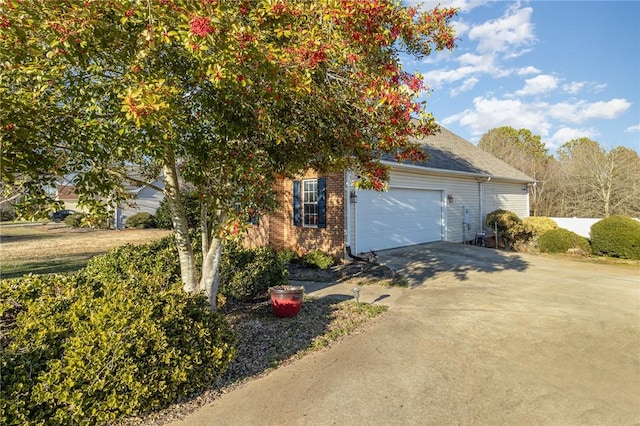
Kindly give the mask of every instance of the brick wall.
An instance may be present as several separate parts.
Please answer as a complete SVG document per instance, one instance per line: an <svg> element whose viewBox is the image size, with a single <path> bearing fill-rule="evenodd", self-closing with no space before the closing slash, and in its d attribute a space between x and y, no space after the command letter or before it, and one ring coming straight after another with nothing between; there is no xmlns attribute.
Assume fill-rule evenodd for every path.
<svg viewBox="0 0 640 426"><path fill-rule="evenodd" d="M326 228L308 228L293 225L293 181L289 179L281 179L275 187L281 201L279 210L269 217L269 243L277 249L290 248L302 255L315 249L321 250L331 254L338 260L342 261L344 257L344 230L345 226L344 203L344 172L325 174L327 184L326 189L327 204L326 215ZM309 179L321 177L317 173L310 171L300 176L295 180Z"/></svg>
<svg viewBox="0 0 640 426"><path fill-rule="evenodd" d="M344 173L339 172L323 175L326 179L326 195L327 199L326 210L326 228L308 228L293 225L293 179L279 178L274 186L274 190L278 196L280 203L278 210L265 217L261 218L258 225L252 227L245 238L244 245L250 247L269 245L279 250L289 248L302 255L316 249L332 254L337 261L344 261L344 231L345 227L344 198ZM299 176L295 180L310 179L321 177L313 170Z"/></svg>

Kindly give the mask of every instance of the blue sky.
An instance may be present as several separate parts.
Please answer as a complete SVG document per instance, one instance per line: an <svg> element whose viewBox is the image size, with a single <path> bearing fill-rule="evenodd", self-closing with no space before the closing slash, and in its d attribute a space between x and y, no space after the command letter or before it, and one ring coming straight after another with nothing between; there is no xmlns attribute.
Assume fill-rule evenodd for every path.
<svg viewBox="0 0 640 426"><path fill-rule="evenodd" d="M421 61L402 57L404 68L409 71L419 71L432 92L425 96L428 111L433 113L438 122L457 134L474 143L489 129L502 126L528 129L540 136L552 153L565 142L580 137L588 137L597 141L608 150L617 146L625 146L640 152L640 1L518 1L448 0L434 1L404 0L408 4L423 3L422 7L431 8L438 4L461 8L454 22L459 40L454 52L439 52Z"/></svg>

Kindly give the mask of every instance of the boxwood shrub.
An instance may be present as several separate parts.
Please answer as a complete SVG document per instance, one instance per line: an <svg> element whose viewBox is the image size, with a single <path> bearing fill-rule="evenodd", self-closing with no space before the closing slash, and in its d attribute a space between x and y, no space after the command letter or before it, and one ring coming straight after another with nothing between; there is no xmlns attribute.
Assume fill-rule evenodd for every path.
<svg viewBox="0 0 640 426"><path fill-rule="evenodd" d="M538 216L533 216L522 219L522 223L530 229L532 233L534 238L539 236L550 230L559 228L555 221L548 217Z"/></svg>
<svg viewBox="0 0 640 426"><path fill-rule="evenodd" d="M497 223L498 236L504 238L506 247L511 248L518 245L522 246L532 238L532 230L527 226L523 225L522 220L513 212L501 209L497 209L487 214L485 223L490 229L494 229L495 223Z"/></svg>
<svg viewBox="0 0 640 426"><path fill-rule="evenodd" d="M126 219L125 224L126 228L134 228L143 229L154 228L155 226L154 216L152 214L145 212L140 212L131 216Z"/></svg>
<svg viewBox="0 0 640 426"><path fill-rule="evenodd" d="M80 228L83 224L83 219L87 216L83 213L75 213L66 217L63 221L64 222L66 226L73 228Z"/></svg>
<svg viewBox="0 0 640 426"><path fill-rule="evenodd" d="M4 330L0 363L3 384L0 389L0 424L103 424L125 416L134 415L165 406L210 385L226 368L234 355L234 337L223 316L209 311L207 300L201 296L191 296L183 292L178 284L169 285L163 277L142 272L122 279L94 280L86 274L27 276L20 279L0 281L0 316Z"/></svg>
<svg viewBox="0 0 640 426"><path fill-rule="evenodd" d="M316 267L323 270L331 267L334 263L333 257L329 254L320 250L314 250L304 255L303 259L306 264L310 266Z"/></svg>
<svg viewBox="0 0 640 426"><path fill-rule="evenodd" d="M594 254L631 259L640 259L640 222L629 217L616 215L601 220L597 222L592 226L590 231L592 250Z"/></svg>
<svg viewBox="0 0 640 426"><path fill-rule="evenodd" d="M564 253L572 249L587 255L590 251L589 241L585 238L571 231L561 228L550 230L541 235L539 239L540 251L550 253Z"/></svg>
<svg viewBox="0 0 640 426"><path fill-rule="evenodd" d="M247 249L236 243L230 243L224 246L220 268L220 293L239 301L248 301L266 295L269 287L286 284L287 272L286 265L283 258L271 247L263 247L252 249Z"/></svg>

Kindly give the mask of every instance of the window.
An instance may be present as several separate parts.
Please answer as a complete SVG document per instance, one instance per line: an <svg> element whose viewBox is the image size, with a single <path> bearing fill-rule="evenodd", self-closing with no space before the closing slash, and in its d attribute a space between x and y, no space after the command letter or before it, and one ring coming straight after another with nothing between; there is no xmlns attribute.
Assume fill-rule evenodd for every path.
<svg viewBox="0 0 640 426"><path fill-rule="evenodd" d="M309 179L301 181L293 181L294 221L294 225L298 226L324 228L326 227L326 178L320 178L316 179Z"/></svg>
<svg viewBox="0 0 640 426"><path fill-rule="evenodd" d="M302 203L303 211L303 226L317 226L318 222L318 181L314 179L312 180L304 180L303 183Z"/></svg>

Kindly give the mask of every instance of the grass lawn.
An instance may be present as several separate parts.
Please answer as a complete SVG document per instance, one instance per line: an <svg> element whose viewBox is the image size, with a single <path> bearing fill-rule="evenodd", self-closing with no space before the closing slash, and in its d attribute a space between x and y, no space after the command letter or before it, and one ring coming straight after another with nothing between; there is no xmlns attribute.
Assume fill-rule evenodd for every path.
<svg viewBox="0 0 640 426"><path fill-rule="evenodd" d="M170 235L170 231L166 230L146 229L128 229L120 231L110 230L82 229L74 229L68 228L63 224L53 223L37 224L19 225L0 225L0 278L15 278L29 273L40 274L69 272L76 271L84 267L89 259L97 255L103 254L112 248L129 243L134 244L141 244Z"/></svg>

